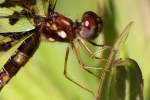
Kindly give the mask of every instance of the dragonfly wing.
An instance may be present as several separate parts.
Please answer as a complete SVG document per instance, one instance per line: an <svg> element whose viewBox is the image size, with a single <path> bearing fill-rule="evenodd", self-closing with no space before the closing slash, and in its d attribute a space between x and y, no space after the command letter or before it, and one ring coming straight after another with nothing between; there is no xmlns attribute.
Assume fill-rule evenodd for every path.
<svg viewBox="0 0 150 100"><path fill-rule="evenodd" d="M27 37L33 33L31 32L35 29L29 31L23 32L12 32L4 33L0 33L0 52L3 51L7 51L8 50L16 44Z"/></svg>
<svg viewBox="0 0 150 100"><path fill-rule="evenodd" d="M35 16L37 14L38 14L39 11L37 6L36 5L36 0L6 0L2 3L0 3L0 7L2 8L6 8L13 12L11 15L5 16L6 15L2 16L1 14L0 18L9 18L9 21L11 25L17 24L16 23L21 17L25 17L29 19L29 20ZM12 10L12 7L15 7L18 6L22 8L23 9L17 10L14 8Z"/></svg>
<svg viewBox="0 0 150 100"><path fill-rule="evenodd" d="M30 7L35 5L36 4L36 0L6 0L0 4L0 7L11 7L20 6L24 8L30 8Z"/></svg>

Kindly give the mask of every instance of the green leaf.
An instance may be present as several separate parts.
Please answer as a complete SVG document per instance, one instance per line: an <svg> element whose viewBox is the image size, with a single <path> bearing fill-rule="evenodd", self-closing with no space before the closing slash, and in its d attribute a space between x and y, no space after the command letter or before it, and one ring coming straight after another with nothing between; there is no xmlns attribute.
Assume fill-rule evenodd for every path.
<svg viewBox="0 0 150 100"><path fill-rule="evenodd" d="M116 65L115 63L109 77L107 84L105 84L104 90L102 94L103 94L100 100L143 100L143 79L141 71L137 62L132 59L129 59L128 57L128 59L117 61Z"/></svg>
<svg viewBox="0 0 150 100"><path fill-rule="evenodd" d="M122 97L121 100L143 100L143 80L142 73L139 66L135 60L131 59L127 58L129 59L126 59L122 61L121 60L119 65L118 63L116 66L116 74L117 72L116 77L117 82L116 86L118 87L117 90L118 88L117 94L121 94L120 93L125 96L124 99ZM120 85L120 81L122 84L122 81L124 85ZM118 100L120 99L116 99L114 100ZM123 94L122 92L123 90Z"/></svg>

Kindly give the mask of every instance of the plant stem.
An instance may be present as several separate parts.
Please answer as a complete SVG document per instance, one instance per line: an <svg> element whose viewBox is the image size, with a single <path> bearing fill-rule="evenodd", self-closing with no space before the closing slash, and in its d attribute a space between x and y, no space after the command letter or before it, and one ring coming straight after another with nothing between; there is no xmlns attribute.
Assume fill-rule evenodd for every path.
<svg viewBox="0 0 150 100"><path fill-rule="evenodd" d="M125 42L128 36L129 32L130 29L132 24L133 24L132 20L124 29L119 37L115 43L112 49L111 50L110 54L108 58L108 62L106 64L104 68L105 69L103 72L102 70L100 84L99 85L96 96L96 100L100 100L100 98L102 95L102 93L104 85L108 84L107 83L107 79L108 80L112 69L115 61L116 61L116 55L120 48ZM109 71L106 72L105 70L111 70L108 72Z"/></svg>

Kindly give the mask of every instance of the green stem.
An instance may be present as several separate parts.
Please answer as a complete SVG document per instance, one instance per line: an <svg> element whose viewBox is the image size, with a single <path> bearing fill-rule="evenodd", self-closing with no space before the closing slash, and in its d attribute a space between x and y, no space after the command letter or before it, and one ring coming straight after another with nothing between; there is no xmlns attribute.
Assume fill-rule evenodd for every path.
<svg viewBox="0 0 150 100"><path fill-rule="evenodd" d="M110 74L113 67L113 63L114 63L116 59L116 55L120 48L125 42L128 36L129 32L130 29L132 24L134 23L132 22L130 22L124 29L118 39L115 43L111 51L109 56L108 61L105 66L104 69L109 70L111 70L109 72L103 71L102 70L100 84L99 85L96 96L96 100L100 100L100 98L102 95L102 93L104 85L108 84L107 83L108 78L109 79Z"/></svg>

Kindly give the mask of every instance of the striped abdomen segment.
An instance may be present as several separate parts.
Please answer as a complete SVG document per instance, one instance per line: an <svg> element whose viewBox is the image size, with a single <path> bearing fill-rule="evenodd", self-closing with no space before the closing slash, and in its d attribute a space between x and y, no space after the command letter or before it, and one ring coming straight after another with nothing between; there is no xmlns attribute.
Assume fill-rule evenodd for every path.
<svg viewBox="0 0 150 100"><path fill-rule="evenodd" d="M2 89L5 84L7 84L8 81L18 72L20 68L26 64L26 63L32 56L38 47L39 45L39 35L38 31L36 34L34 30L34 34L33 31L33 29L31 33L32 35L25 40L16 51L15 54L10 57L10 58L3 67L0 72L0 90Z"/></svg>

